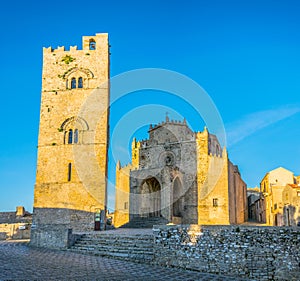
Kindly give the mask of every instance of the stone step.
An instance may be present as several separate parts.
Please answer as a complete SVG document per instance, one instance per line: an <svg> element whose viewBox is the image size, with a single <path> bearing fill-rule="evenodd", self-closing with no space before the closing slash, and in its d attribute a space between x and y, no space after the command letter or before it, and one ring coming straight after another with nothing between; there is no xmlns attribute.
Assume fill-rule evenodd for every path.
<svg viewBox="0 0 300 281"><path fill-rule="evenodd" d="M90 239L84 238L80 240L78 240L82 243L90 244L88 243L97 244L120 244L118 243L125 244L133 244L146 245L151 244L153 243L153 239L149 240L139 240L135 239L131 240L123 239Z"/></svg>
<svg viewBox="0 0 300 281"><path fill-rule="evenodd" d="M95 244L100 245L104 244L115 245L121 244L128 245L134 244L145 245L145 246L150 245L153 243L153 240L134 240L130 241L126 240L81 240L80 239L80 243L91 244ZM77 242L78 244L79 242L79 241Z"/></svg>
<svg viewBox="0 0 300 281"><path fill-rule="evenodd" d="M89 252L97 252L112 253L123 253L134 254L138 254L153 255L153 249L151 250L135 249L113 248L105 248L89 247L75 246L71 248L74 249Z"/></svg>
<svg viewBox="0 0 300 281"><path fill-rule="evenodd" d="M70 250L70 251L80 253L94 255L98 256L117 257L115 256L121 257L125 257L128 259L143 259L152 260L154 255L153 252L132 252L117 250L113 251L109 251L105 250L106 251L96 249L86 248L80 248L72 247Z"/></svg>
<svg viewBox="0 0 300 281"><path fill-rule="evenodd" d="M82 234L81 238L75 242L75 243L69 250L69 251L86 254L116 258L120 259L131 260L140 262L145 261L149 261L153 260L154 253L154 239L153 235L142 234L128 235L119 235L111 233L110 234L98 233L85 233L87 234Z"/></svg>
<svg viewBox="0 0 300 281"><path fill-rule="evenodd" d="M80 239L85 240L92 240L105 241L103 240L110 241L116 241L120 240L133 241L150 241L154 239L153 236L145 237L108 237L98 237L88 236L84 236Z"/></svg>
<svg viewBox="0 0 300 281"><path fill-rule="evenodd" d="M132 246L137 247L152 247L153 243L152 241L142 241L144 242L134 241L131 242L127 241L120 241L122 240L112 242L110 241L86 241L82 240L84 241L78 241L74 244L77 245L79 244L84 245L90 245L105 246L107 245L116 246L120 245L124 247L128 247Z"/></svg>
<svg viewBox="0 0 300 281"><path fill-rule="evenodd" d="M113 251L134 252L132 251L141 252L153 252L153 249L149 247L149 248L130 247L114 246L113 247L111 246L101 247L92 245L75 245L71 248L83 249L94 250L104 250Z"/></svg>
<svg viewBox="0 0 300 281"><path fill-rule="evenodd" d="M162 217L153 217L145 218L141 217L138 217L131 219L129 222L119 228L151 228L154 226L152 225L166 224L169 222L168 220Z"/></svg>
<svg viewBox="0 0 300 281"><path fill-rule="evenodd" d="M151 249L153 248L153 244L144 245L132 244L125 244L127 245L121 244L116 244L112 245L106 244L93 244L89 243L89 244L79 242L75 244L74 247L84 247L99 248L108 249L112 248L127 249Z"/></svg>
<svg viewBox="0 0 300 281"><path fill-rule="evenodd" d="M137 239L142 240L149 239L153 238L153 235L134 235L128 236L124 235L120 235L108 234L110 235L104 234L100 235L90 234L82 234L80 238L84 238L99 239L126 239L130 240Z"/></svg>
<svg viewBox="0 0 300 281"><path fill-rule="evenodd" d="M153 254L143 253L144 254L139 253L139 254L126 253L116 252L96 251L85 251L71 248L70 251L78 253L91 255L107 257L122 259L136 261L152 261L153 259Z"/></svg>
<svg viewBox="0 0 300 281"><path fill-rule="evenodd" d="M106 248L125 249L131 249L136 250L140 249L145 250L154 248L152 247L154 246L150 244L146 245L141 245L131 244L133 245L127 244L113 244L115 245L107 244L94 244L88 243L90 244L82 243L77 243L73 246L80 247L90 247L106 249Z"/></svg>

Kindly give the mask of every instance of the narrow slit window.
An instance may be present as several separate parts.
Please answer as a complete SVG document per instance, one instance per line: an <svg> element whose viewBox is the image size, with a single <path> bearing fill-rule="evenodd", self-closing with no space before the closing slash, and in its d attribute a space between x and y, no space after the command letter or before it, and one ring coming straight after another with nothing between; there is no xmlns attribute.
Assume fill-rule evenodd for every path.
<svg viewBox="0 0 300 281"><path fill-rule="evenodd" d="M69 82L67 78L66 81L66 89L70 88L68 86L68 82Z"/></svg>
<svg viewBox="0 0 300 281"><path fill-rule="evenodd" d="M69 163L68 166L68 181L71 181L72 173L72 163Z"/></svg>
<svg viewBox="0 0 300 281"><path fill-rule="evenodd" d="M75 129L74 134L74 143L77 144L78 142L78 129Z"/></svg>
<svg viewBox="0 0 300 281"><path fill-rule="evenodd" d="M83 88L83 79L84 78L80 77L78 79L78 88Z"/></svg>
<svg viewBox="0 0 300 281"><path fill-rule="evenodd" d="M72 78L71 81L71 89L75 89L76 87L76 78Z"/></svg>
<svg viewBox="0 0 300 281"><path fill-rule="evenodd" d="M217 207L218 205L218 198L213 198L213 207Z"/></svg>
<svg viewBox="0 0 300 281"><path fill-rule="evenodd" d="M73 142L73 132L71 128L68 133L68 144L72 144Z"/></svg>

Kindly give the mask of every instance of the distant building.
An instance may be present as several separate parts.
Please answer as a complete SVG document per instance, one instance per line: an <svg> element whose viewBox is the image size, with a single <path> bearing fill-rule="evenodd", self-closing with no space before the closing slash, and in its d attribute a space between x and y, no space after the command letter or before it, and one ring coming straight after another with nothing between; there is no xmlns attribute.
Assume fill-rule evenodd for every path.
<svg viewBox="0 0 300 281"><path fill-rule="evenodd" d="M30 212L26 211L24 207L22 206L17 206L15 212L0 212L0 240L13 239L29 239L30 237L30 232L32 220L32 215Z"/></svg>
<svg viewBox="0 0 300 281"><path fill-rule="evenodd" d="M266 224L272 226L280 226L284 224L283 217L283 204L282 195L283 191L287 184L293 184L296 182L296 178L294 176L293 172L281 167L278 168L266 173L260 184L260 191L262 192L265 199L265 216Z"/></svg>
<svg viewBox="0 0 300 281"><path fill-rule="evenodd" d="M300 186L297 184L287 184L283 191L283 205L284 203L283 212L283 224L286 226L300 226Z"/></svg>
<svg viewBox="0 0 300 281"><path fill-rule="evenodd" d="M253 221L261 223L265 223L265 199L263 195L258 187L254 187L256 188L247 188L248 211L248 215L249 221Z"/></svg>
<svg viewBox="0 0 300 281"><path fill-rule="evenodd" d="M226 148L222 148L216 136L212 134L205 128L203 132L194 132L187 126L186 121L171 121L167 117L165 122L149 128L149 139L141 141L132 140L132 163L122 168L118 162L116 174L116 196L115 225L118 226L141 217L147 218L160 217L175 224L237 224L245 222L248 216L247 209L246 184L242 179L237 166L232 164L228 158Z"/></svg>

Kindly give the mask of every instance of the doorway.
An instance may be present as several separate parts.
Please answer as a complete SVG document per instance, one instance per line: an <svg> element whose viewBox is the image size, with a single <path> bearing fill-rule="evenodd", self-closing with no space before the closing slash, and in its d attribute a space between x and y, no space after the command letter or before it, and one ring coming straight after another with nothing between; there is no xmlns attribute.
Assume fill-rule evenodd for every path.
<svg viewBox="0 0 300 281"><path fill-rule="evenodd" d="M142 183L140 191L141 197L140 211L142 217L160 217L161 215L161 188L160 184L156 178L152 177L147 179Z"/></svg>

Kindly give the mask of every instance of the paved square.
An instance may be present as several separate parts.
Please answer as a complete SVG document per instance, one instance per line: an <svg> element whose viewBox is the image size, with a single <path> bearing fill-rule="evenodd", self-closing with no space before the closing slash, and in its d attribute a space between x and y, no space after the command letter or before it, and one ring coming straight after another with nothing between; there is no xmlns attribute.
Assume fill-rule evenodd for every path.
<svg viewBox="0 0 300 281"><path fill-rule="evenodd" d="M145 281L150 280L163 281L172 280L238 280L235 278L231 278L222 276L177 269L137 263L94 256L84 255L66 251L53 250L28 247L28 241L0 241L0 280L95 280L141 280Z"/></svg>

